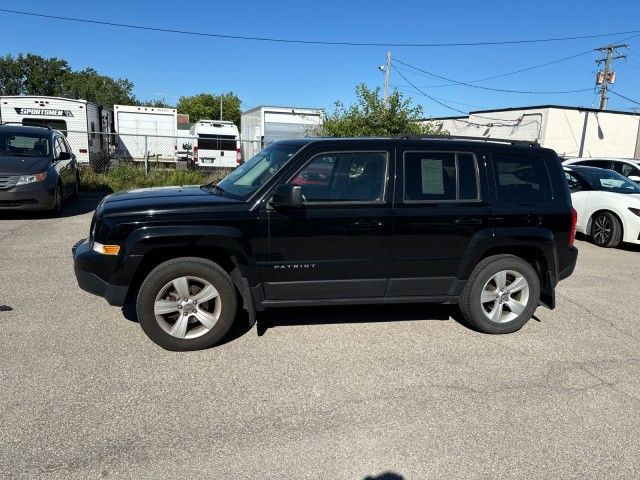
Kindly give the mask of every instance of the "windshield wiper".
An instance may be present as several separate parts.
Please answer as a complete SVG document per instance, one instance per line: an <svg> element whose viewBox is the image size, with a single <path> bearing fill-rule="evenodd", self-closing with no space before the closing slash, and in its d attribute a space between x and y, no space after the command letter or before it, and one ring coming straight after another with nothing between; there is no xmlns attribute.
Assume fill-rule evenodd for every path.
<svg viewBox="0 0 640 480"><path fill-rule="evenodd" d="M216 184L210 183L212 184L205 185L202 187L200 188L206 189L210 191L213 190L217 190L220 194L224 194L225 192L225 190L220 187Z"/></svg>

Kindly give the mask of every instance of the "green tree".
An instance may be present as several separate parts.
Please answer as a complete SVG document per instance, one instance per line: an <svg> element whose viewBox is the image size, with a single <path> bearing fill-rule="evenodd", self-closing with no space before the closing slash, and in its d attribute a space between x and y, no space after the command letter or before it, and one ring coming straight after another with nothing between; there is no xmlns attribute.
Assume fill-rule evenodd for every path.
<svg viewBox="0 0 640 480"><path fill-rule="evenodd" d="M412 98L406 98L396 89L389 96L386 107L379 87L371 89L364 84L356 85L356 102L347 108L339 101L335 101L335 110L325 118L323 125L319 131L311 133L334 137L385 136L391 136L403 134L447 134L428 122L422 121L422 107L412 105Z"/></svg>
<svg viewBox="0 0 640 480"><path fill-rule="evenodd" d="M159 99L154 99L143 101L139 101L136 103L140 106L150 107L157 108L175 108L175 107L167 103L165 99L163 98L157 98Z"/></svg>
<svg viewBox="0 0 640 480"><path fill-rule="evenodd" d="M15 57L8 55L0 58L0 94L7 95L36 95L51 96L60 95L66 77L72 72L66 61L58 58L45 58L38 55L29 54L25 55L19 54Z"/></svg>
<svg viewBox="0 0 640 480"><path fill-rule="evenodd" d="M188 114L192 123L202 119L220 119L220 100L222 97L222 119L232 121L240 128L241 107L240 106L241 102L238 96L231 92L220 95L216 95L203 93L191 96L184 96L179 98L177 106L177 112L183 114Z"/></svg>
<svg viewBox="0 0 640 480"><path fill-rule="evenodd" d="M71 72L67 75L64 81L63 90L65 94L78 98L82 98L101 105L107 106L111 106L115 104L136 104L137 102L133 93L134 84L127 79L123 78L116 79L100 74L95 70L90 68L81 71Z"/></svg>

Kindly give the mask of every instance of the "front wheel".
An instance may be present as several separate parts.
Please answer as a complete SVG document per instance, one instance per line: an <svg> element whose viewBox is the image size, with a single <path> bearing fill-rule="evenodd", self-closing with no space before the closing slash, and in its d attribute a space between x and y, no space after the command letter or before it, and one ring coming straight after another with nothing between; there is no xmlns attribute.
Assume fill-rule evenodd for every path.
<svg viewBox="0 0 640 480"><path fill-rule="evenodd" d="M475 268L466 284L459 301L459 306L464 318L473 326L482 332L493 334L512 333L523 327L532 316L539 304L540 294L540 283L538 275L531 265L519 257L511 255L497 255L482 260Z"/></svg>
<svg viewBox="0 0 640 480"><path fill-rule="evenodd" d="M622 238L622 227L620 222L616 216L609 212L600 212L593 217L591 227L591 235L595 244L601 247L608 248L614 248L620 245Z"/></svg>
<svg viewBox="0 0 640 480"><path fill-rule="evenodd" d="M141 285L137 299L137 309L138 319L143 330L152 341L168 350L179 351L196 350L211 347L229 331L235 319L237 303L235 288L228 274L219 266L210 260L194 257L183 257L166 261L152 270Z"/></svg>
<svg viewBox="0 0 640 480"><path fill-rule="evenodd" d="M51 217L60 217L62 213L63 197L62 185L58 184L56 187L54 194L54 203L53 207L49 210L48 215Z"/></svg>

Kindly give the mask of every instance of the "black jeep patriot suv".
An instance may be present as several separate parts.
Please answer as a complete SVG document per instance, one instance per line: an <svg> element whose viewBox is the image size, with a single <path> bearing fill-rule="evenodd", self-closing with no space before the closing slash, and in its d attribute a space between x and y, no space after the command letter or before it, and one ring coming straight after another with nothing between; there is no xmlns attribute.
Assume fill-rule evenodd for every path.
<svg viewBox="0 0 640 480"><path fill-rule="evenodd" d="M258 311L268 307L419 302L458 303L464 318L482 333L510 333L522 328L540 304L555 307L555 285L573 272L577 257L574 239L576 216L557 153L533 144L448 137L407 138L305 139L274 142L215 185L146 189L110 195L98 205L91 224L90 236L73 246L76 277L81 288L104 297L111 304L121 306L129 299L136 302L139 322L149 338L170 351L206 348L221 340L234 321L238 302L247 312L252 325Z"/></svg>

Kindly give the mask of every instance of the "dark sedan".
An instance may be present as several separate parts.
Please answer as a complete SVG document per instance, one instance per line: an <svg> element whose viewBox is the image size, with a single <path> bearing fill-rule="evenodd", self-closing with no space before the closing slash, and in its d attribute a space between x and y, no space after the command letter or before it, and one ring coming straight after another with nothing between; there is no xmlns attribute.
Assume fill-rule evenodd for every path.
<svg viewBox="0 0 640 480"><path fill-rule="evenodd" d="M77 198L79 194L80 182L77 161L65 137L61 132L45 127L32 127L17 125L0 125L0 211L13 210L47 210L53 215L61 214L63 201L68 197Z"/></svg>

